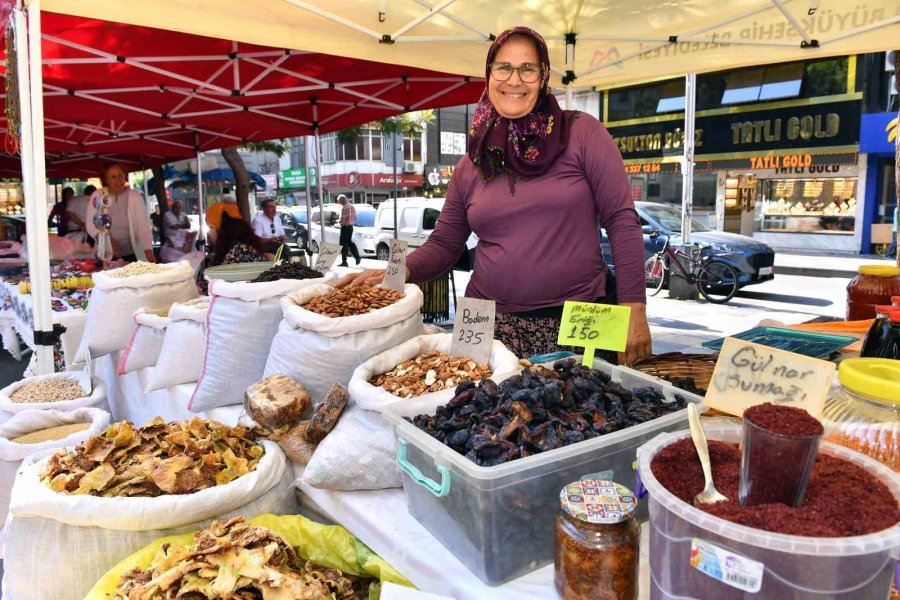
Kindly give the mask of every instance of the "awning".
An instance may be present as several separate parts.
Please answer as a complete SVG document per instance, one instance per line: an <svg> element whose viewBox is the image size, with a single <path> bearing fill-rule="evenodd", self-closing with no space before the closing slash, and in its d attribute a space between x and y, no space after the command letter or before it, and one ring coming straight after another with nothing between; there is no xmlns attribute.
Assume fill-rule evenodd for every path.
<svg viewBox="0 0 900 600"><path fill-rule="evenodd" d="M484 80L421 69L206 37L94 19L43 13L44 101L48 175L95 176L100 165L118 160L132 170L196 156L196 152L257 141L328 132L413 110L454 105L478 100ZM20 169L17 157L0 158L0 176L15 176ZM221 31L238 32L245 24L235 24Z"/></svg>
<svg viewBox="0 0 900 600"><path fill-rule="evenodd" d="M474 76L483 75L485 53L493 36L514 25L530 26L547 38L558 83L569 70L575 86L609 85L677 75L688 71L705 72L754 65L894 49L900 39L900 2L896 0L730 0L719 2L704 0L526 0L370 0L193 0L189 2L161 2L157 0L43 0L46 10L214 36L227 32L243 42L322 52ZM566 59L567 41L574 55L571 62Z"/></svg>

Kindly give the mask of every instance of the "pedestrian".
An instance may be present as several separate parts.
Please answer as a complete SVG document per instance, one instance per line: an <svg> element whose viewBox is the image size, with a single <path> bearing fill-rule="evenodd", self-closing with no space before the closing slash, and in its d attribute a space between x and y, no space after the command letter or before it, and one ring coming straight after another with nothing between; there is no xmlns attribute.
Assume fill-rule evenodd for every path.
<svg viewBox="0 0 900 600"><path fill-rule="evenodd" d="M563 306L567 300L628 305L631 309L626 349L618 360L629 364L652 350L646 311L643 237L619 148L603 125L588 113L561 109L550 87L551 70L546 42L535 30L517 26L500 34L488 50L485 68L485 90L474 113L467 151L453 172L442 213L428 241L407 256L407 280L413 283L428 281L448 271L466 248L466 242L473 231L479 238L477 259L465 296L496 301L495 337L521 358L556 351ZM368 270L345 277L336 286L381 283L384 270ZM607 230L617 277L612 276L600 250L598 224Z"/></svg>
<svg viewBox="0 0 900 600"><path fill-rule="evenodd" d="M891 238L891 242L886 254L887 258L893 257L897 250L898 240L898 209L900 209L900 202L893 210L893 225Z"/></svg>
<svg viewBox="0 0 900 600"><path fill-rule="evenodd" d="M263 240L268 252L276 252L278 247L284 244L287 240L281 220L277 214L275 200L267 199L262 202L261 212L256 215L253 221L253 228L256 235Z"/></svg>
<svg viewBox="0 0 900 600"><path fill-rule="evenodd" d="M103 173L104 187L94 193L89 203L85 222L88 234L96 239L101 232L94 220L95 215L101 211L101 202L105 206L110 223L109 234L114 258L123 259L129 262L139 260L157 263L153 250L151 225L143 198L134 190L128 187L127 172L122 164L112 164Z"/></svg>
<svg viewBox="0 0 900 600"><path fill-rule="evenodd" d="M57 229L58 236L65 237L69 231L69 220L68 203L74 196L74 189L70 187L65 187L62 192L62 197L60 201L55 204L48 218L48 226L51 226L55 222Z"/></svg>
<svg viewBox="0 0 900 600"><path fill-rule="evenodd" d="M150 214L151 228L152 230L154 243L161 243L160 234L161 236L162 222L162 218L159 205L157 204L154 208L153 212Z"/></svg>
<svg viewBox="0 0 900 600"><path fill-rule="evenodd" d="M193 242L196 238L197 233L190 231L191 227L190 221L187 215L182 212L182 203L179 199L172 203L169 211L163 216L166 241L165 243L180 252L187 253L192 251Z"/></svg>
<svg viewBox="0 0 900 600"><path fill-rule="evenodd" d="M234 219L241 219L242 217L237 202L236 196L234 195L230 186L224 186L222 190L222 196L219 202L214 203L206 212L205 217L206 222L209 227L208 237L212 246L214 246L218 233L222 226L223 215L225 214Z"/></svg>
<svg viewBox="0 0 900 600"><path fill-rule="evenodd" d="M347 259L348 252L353 255L357 265L359 265L361 261L358 249L352 241L352 237L356 220L356 211L352 204L350 204L345 195L340 195L338 199L339 203L342 207L340 221L340 235L339 242L342 248L341 253L342 261L339 266L348 267Z"/></svg>

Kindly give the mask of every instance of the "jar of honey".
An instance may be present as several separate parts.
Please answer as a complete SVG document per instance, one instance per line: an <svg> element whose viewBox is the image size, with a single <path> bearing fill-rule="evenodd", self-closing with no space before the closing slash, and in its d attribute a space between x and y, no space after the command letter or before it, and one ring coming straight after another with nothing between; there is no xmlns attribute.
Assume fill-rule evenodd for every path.
<svg viewBox="0 0 900 600"><path fill-rule="evenodd" d="M633 515L637 505L636 497L628 488L608 480L584 479L565 486L560 494L560 511L556 525L555 584L561 600L636 600L638 593L639 549L640 527Z"/></svg>
<svg viewBox="0 0 900 600"><path fill-rule="evenodd" d="M892 296L900 295L900 267L885 265L867 265L858 267L858 273L849 283L847 287L847 321L873 319L876 315L876 306L883 305L890 305Z"/></svg>

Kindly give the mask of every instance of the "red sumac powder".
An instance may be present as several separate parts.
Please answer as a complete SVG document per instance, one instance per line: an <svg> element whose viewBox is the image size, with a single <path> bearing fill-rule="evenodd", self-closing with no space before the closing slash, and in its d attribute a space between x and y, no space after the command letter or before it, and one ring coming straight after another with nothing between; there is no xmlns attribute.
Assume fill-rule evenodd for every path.
<svg viewBox="0 0 900 600"><path fill-rule="evenodd" d="M795 407L764 403L745 410L743 416L760 428L775 433L791 436L805 436L822 435L824 431L822 424L805 410Z"/></svg>
<svg viewBox="0 0 900 600"><path fill-rule="evenodd" d="M738 501L740 451L737 444L709 441L712 471L716 488L730 500L698 507L706 512L735 523L776 533L816 537L843 537L869 534L889 528L900 521L900 508L886 485L854 463L819 452L803 502L797 509L778 503L743 508ZM651 463L652 473L663 486L683 501L692 504L694 498L705 486L699 459L691 439L687 438L667 446L656 455Z"/></svg>

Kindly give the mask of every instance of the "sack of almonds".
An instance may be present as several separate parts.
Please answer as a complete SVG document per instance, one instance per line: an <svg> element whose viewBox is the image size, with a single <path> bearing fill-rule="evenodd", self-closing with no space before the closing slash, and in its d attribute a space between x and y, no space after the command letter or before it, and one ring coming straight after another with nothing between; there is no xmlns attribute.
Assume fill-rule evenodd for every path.
<svg viewBox="0 0 900 600"><path fill-rule="evenodd" d="M421 290L416 285L405 285L405 295L382 287L354 286L338 290L327 285L313 285L283 298L281 304L284 317L271 346L264 374L287 374L299 381L309 393L313 404L321 402L334 382L347 386L356 367L375 355L394 347L422 333L422 320L419 312L424 300Z"/></svg>
<svg viewBox="0 0 900 600"><path fill-rule="evenodd" d="M354 371L348 388L352 401L363 409L381 411L390 407L391 411L406 416L415 416L422 402L433 402L437 405L444 404L453 398L456 386L467 381L476 381L519 370L518 358L499 341L494 340L488 364L479 364L467 357L451 356L452 333L419 336L372 357ZM404 405L409 405L413 411L409 415L403 410Z"/></svg>

